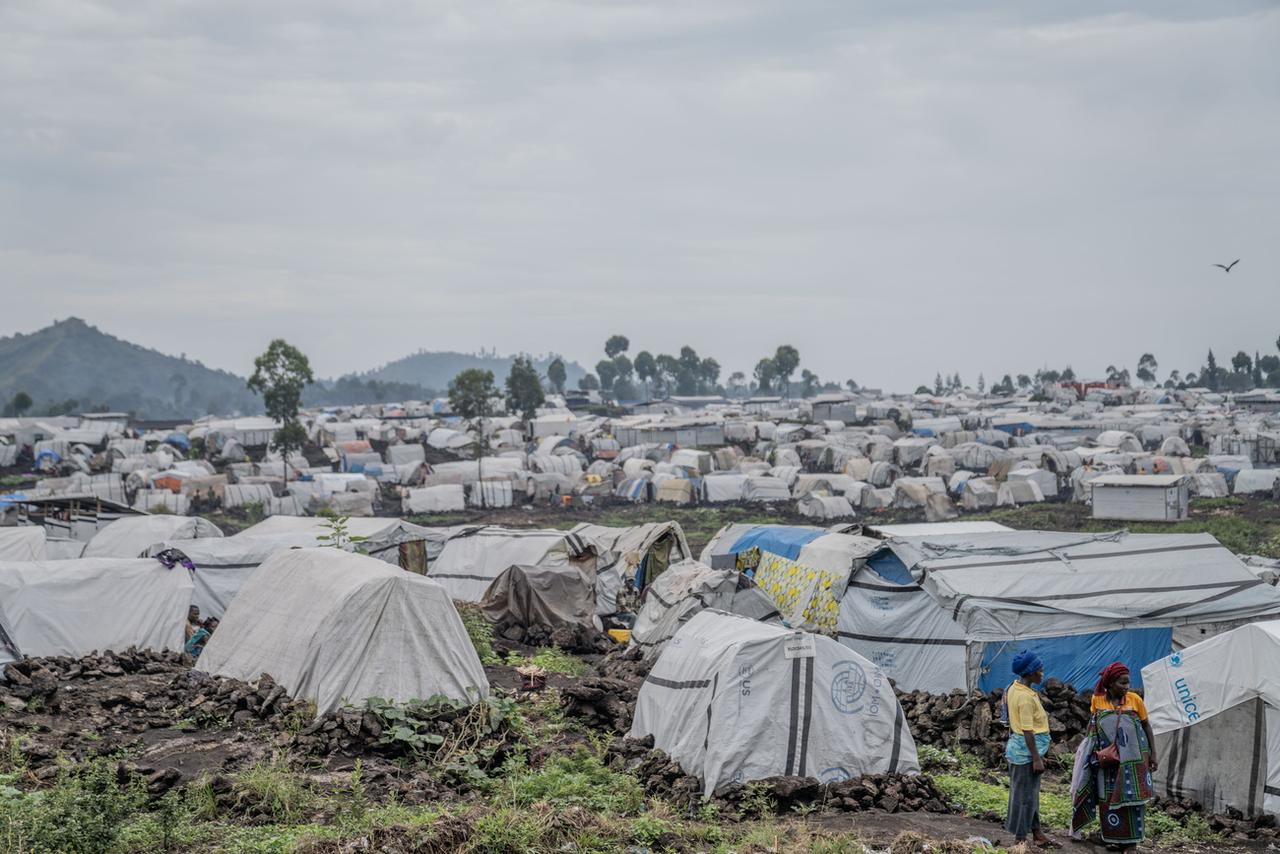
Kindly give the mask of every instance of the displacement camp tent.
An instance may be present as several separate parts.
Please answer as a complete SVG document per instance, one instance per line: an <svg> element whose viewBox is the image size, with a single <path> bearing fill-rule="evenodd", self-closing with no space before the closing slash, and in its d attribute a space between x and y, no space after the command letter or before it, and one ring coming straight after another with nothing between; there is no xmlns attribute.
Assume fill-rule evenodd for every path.
<svg viewBox="0 0 1280 854"><path fill-rule="evenodd" d="M601 566L611 565L623 579L630 578L636 588L642 590L656 579L673 563L690 558L692 554L684 533L679 523L672 521L643 524L626 528L619 528L583 523L573 527L572 533L593 541L599 549Z"/></svg>
<svg viewBox="0 0 1280 854"><path fill-rule="evenodd" d="M141 555L153 544L161 541L188 540L203 538L221 538L225 535L215 524L201 517L191 517L164 514L160 515L141 515L122 518L110 523L93 536L85 548L83 558L135 558Z"/></svg>
<svg viewBox="0 0 1280 854"><path fill-rule="evenodd" d="M359 547L362 553L406 570L421 574L439 555L452 531L447 528L430 528L413 524L397 518L370 517L346 519L347 534L360 538ZM237 538L264 536L295 536L312 537L310 545L324 545L319 538L328 535L333 527L329 520L317 517L273 516L235 535Z"/></svg>
<svg viewBox="0 0 1280 854"><path fill-rule="evenodd" d="M739 615L754 620L779 622L780 615L772 601L750 578L734 569L716 570L696 561L686 560L672 566L645 590L631 634L631 643L641 648L646 660L655 658L682 625L702 610L711 609Z"/></svg>
<svg viewBox="0 0 1280 854"><path fill-rule="evenodd" d="M10 527L0 528L0 561L42 561L47 559L46 542L46 533L44 527L32 526Z"/></svg>
<svg viewBox="0 0 1280 854"><path fill-rule="evenodd" d="M358 704L373 696L402 702L441 694L459 701L487 696L488 686L482 666L447 592L434 581L364 556L328 548L287 550L271 557L248 579L198 660L197 670L247 681L267 672L294 697L314 700L320 715L348 703Z"/></svg>
<svg viewBox="0 0 1280 854"><path fill-rule="evenodd" d="M1161 763L1154 777L1158 795L1194 799L1216 814L1235 808L1251 819L1263 813L1280 816L1280 620L1246 625L1196 644L1144 667L1145 700Z"/></svg>
<svg viewBox="0 0 1280 854"><path fill-rule="evenodd" d="M665 648L640 689L630 738L654 737L655 746L667 752L686 772L702 779L706 796L731 785L778 775L812 776L829 783L866 774L918 771L915 745L888 678L879 668L829 638L787 629L708 609L690 619Z"/></svg>
<svg viewBox="0 0 1280 854"><path fill-rule="evenodd" d="M1104 665L1119 658L1136 670L1172 651L1174 627L1217 630L1244 621L1280 615L1280 592L1263 582L1212 536L1205 534L1095 534L1019 531L891 539L854 577L840 611L840 640L883 667L904 690L1003 687L1009 680L1011 658L1025 646L1035 650L1044 658L1046 673L1080 688L1090 684Z"/></svg>
<svg viewBox="0 0 1280 854"><path fill-rule="evenodd" d="M562 625L578 625L601 629L595 614L595 600L594 579L574 565L544 567L515 565L500 574L489 587L481 600L480 607L486 619L495 624L553 628Z"/></svg>
<svg viewBox="0 0 1280 854"><path fill-rule="evenodd" d="M882 547L880 540L830 532L823 529L799 526L744 525L735 524L724 527L703 550L701 561L715 568L736 568L748 573L774 602L787 625L835 634L839 607L852 572L865 558Z"/></svg>
<svg viewBox="0 0 1280 854"><path fill-rule="evenodd" d="M190 573L180 565L170 569L158 560L98 558L39 562L0 563L0 604L13 642L25 655L82 657L95 651L120 650L136 647L161 651L183 649L187 610L193 593Z"/></svg>
<svg viewBox="0 0 1280 854"><path fill-rule="evenodd" d="M514 565L545 567L574 566L595 580L597 565L597 548L592 541L577 534L554 530L518 530L489 526L467 528L449 538L438 558L429 568L428 576L442 585L452 599L467 602L480 602L489 587L499 575Z"/></svg>
<svg viewBox="0 0 1280 854"><path fill-rule="evenodd" d="M315 547L314 537L302 535L278 535L280 536L232 537L171 541L153 544L144 554L153 557L165 552L177 552L195 567L193 575L194 586L191 603L199 607L202 617L222 617L230 603L250 576L262 563L275 554L293 548Z"/></svg>

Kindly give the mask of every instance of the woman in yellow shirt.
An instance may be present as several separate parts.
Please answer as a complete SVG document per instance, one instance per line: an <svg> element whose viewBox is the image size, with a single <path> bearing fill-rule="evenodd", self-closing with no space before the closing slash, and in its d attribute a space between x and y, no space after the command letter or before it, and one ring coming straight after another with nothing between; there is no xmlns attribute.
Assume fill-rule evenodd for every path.
<svg viewBox="0 0 1280 854"><path fill-rule="evenodd" d="M1049 719L1033 686L1043 680L1043 663L1039 656L1028 650L1023 650L1012 661L1012 671L1018 678L1008 688L1005 696L1010 728L1010 734L1006 749L1006 758L1010 766L1010 790L1005 828L1014 835L1017 842L1025 842L1028 834L1032 835L1036 844L1042 848L1059 847L1043 833L1039 814L1040 784L1045 767L1044 757L1050 745Z"/></svg>
<svg viewBox="0 0 1280 854"><path fill-rule="evenodd" d="M1155 795L1151 775L1159 767L1153 736L1142 697L1130 690L1130 671L1123 663L1114 662L1102 671L1091 700L1094 717L1081 750L1087 751L1089 762L1078 780L1073 780L1073 831L1078 831L1091 819L1096 806L1104 842L1134 853L1145 834L1145 804ZM1114 756L1107 756L1114 744Z"/></svg>

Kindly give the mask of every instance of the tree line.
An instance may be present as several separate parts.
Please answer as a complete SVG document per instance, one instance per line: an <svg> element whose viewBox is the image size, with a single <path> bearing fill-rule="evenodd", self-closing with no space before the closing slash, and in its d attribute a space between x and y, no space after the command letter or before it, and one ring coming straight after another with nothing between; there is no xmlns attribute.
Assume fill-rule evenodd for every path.
<svg viewBox="0 0 1280 854"><path fill-rule="evenodd" d="M1184 389L1202 387L1215 391L1243 392L1263 388L1280 388L1280 355L1255 353L1252 357L1245 351L1238 351L1231 359L1228 367L1219 364L1214 352L1209 349L1204 365L1184 373L1175 369L1170 371L1162 383L1159 378L1159 364L1157 358L1150 352L1141 354L1132 375L1127 367L1108 364L1103 379L1115 386L1132 386L1134 378L1146 388ZM1069 364L1064 370L1043 369L1030 374L1006 374L990 388L991 394L1009 396L1021 392L1038 392L1044 385L1077 381L1077 376ZM941 395L958 392L966 387L958 372L945 376L939 371L932 385L919 385L915 393ZM980 373L975 387L981 393L986 391L985 377ZM1275 343L1280 351L1280 336Z"/></svg>

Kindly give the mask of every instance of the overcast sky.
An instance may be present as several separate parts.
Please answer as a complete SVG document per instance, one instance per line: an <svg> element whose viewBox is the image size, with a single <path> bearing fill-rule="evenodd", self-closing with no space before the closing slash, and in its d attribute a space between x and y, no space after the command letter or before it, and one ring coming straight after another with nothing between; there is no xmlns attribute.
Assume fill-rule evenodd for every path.
<svg viewBox="0 0 1280 854"><path fill-rule="evenodd" d="M0 335L31 331L72 314L135 342L243 373L272 337L283 336L306 351L321 376L366 369L418 349L554 351L593 365L611 332L655 353L689 343L733 372L789 342L822 378L909 390L943 370L974 379L1070 362L1083 375L1154 352L1164 373L1198 367L1211 346L1224 364L1237 349L1273 351L1280 325L1280 7L1274 2L996 2L803 0L697 2L331 2L327 0L4 0L0 11ZM1209 265L1243 258L1229 276Z"/></svg>

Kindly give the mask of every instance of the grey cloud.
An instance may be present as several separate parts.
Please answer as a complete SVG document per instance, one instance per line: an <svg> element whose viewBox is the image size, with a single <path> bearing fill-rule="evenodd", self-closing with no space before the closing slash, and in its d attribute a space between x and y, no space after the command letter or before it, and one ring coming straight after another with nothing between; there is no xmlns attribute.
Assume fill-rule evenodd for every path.
<svg viewBox="0 0 1280 854"><path fill-rule="evenodd" d="M636 346L672 351L687 342L735 370L790 341L821 376L908 388L944 369L972 377L1070 362L1086 373L1152 349L1166 368L1195 368L1207 348L1269 349L1276 336L1274 287L1280 256L1271 235L1280 210L1278 9L1267 3L1028 3L845 3L262 3L62 2L16 0L0 11L0 248L7 303L0 334L29 330L71 313L152 347L184 350L213 365L243 371L269 338L283 334L309 351L322 374L369 367L419 348L559 351L593 364L608 333L626 332ZM1228 255L1246 258L1228 280L1207 265Z"/></svg>

